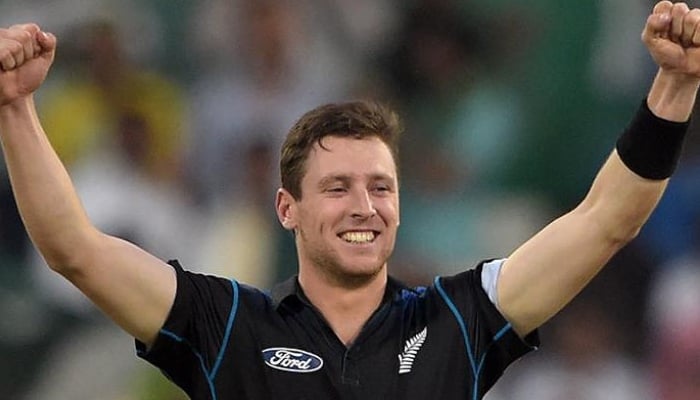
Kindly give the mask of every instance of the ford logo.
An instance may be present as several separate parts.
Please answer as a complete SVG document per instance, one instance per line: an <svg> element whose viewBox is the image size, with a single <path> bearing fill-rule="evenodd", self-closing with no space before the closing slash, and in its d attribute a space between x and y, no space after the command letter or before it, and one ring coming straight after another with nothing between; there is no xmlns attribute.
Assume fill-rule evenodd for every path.
<svg viewBox="0 0 700 400"><path fill-rule="evenodd" d="M322 368L323 364L323 360L318 356L312 353L302 350L290 348L275 347L266 349L262 351L263 357L266 365L276 369L289 372L304 373L308 373L316 371Z"/></svg>

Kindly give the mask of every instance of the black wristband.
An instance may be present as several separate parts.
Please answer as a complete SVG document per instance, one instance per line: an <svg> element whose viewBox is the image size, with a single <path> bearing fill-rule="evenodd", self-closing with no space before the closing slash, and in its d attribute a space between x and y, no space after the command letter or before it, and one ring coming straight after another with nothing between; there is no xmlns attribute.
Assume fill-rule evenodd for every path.
<svg viewBox="0 0 700 400"><path fill-rule="evenodd" d="M633 172L644 178L658 180L669 178L676 169L681 153L685 136L690 122L672 122L655 116L650 110L645 99L630 124L617 141L616 149L623 163Z"/></svg>

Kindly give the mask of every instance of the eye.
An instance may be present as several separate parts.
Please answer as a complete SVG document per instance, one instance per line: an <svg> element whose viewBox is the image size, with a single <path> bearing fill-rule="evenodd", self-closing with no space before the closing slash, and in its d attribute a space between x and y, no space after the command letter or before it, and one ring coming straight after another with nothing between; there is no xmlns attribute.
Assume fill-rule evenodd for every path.
<svg viewBox="0 0 700 400"><path fill-rule="evenodd" d="M347 190L346 189L345 187L338 186L336 187L330 187L326 189L327 192L332 193L343 193Z"/></svg>
<svg viewBox="0 0 700 400"><path fill-rule="evenodd" d="M391 192L391 188L389 185L385 184L376 184L376 185L372 187L372 191L378 193L386 193Z"/></svg>

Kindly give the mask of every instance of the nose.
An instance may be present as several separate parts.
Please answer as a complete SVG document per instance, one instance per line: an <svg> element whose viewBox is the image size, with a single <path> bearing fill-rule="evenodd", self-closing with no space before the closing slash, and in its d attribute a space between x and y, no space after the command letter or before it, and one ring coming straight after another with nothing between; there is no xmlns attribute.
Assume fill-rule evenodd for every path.
<svg viewBox="0 0 700 400"><path fill-rule="evenodd" d="M352 212L351 214L353 218L362 219L367 219L377 214L377 211L374 204L370 193L366 190L357 190L353 197L352 206Z"/></svg>

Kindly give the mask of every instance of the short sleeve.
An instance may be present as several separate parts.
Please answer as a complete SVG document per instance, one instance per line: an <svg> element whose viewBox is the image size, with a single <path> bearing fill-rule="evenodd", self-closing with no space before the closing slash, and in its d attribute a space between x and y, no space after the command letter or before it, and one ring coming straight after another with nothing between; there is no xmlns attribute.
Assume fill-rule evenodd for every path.
<svg viewBox="0 0 700 400"><path fill-rule="evenodd" d="M510 364L521 357L539 346L539 338L536 330L523 339L512 328L511 324L506 320L493 303L484 289L481 278L483 262L475 268L453 276L436 279L435 283L436 289L451 312L464 337L464 341L469 353L472 370L476 377L482 393L492 386Z"/></svg>
<svg viewBox="0 0 700 400"><path fill-rule="evenodd" d="M152 347L148 350L143 343L136 341L137 355L160 369L163 373L186 391L198 383L207 384L216 368L217 358L221 354L235 317L238 285L235 281L213 276L194 273L184 270L175 260L168 263L176 270L177 280L177 289L174 303L167 319Z"/></svg>

